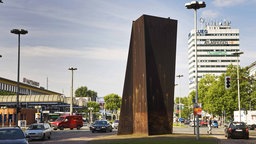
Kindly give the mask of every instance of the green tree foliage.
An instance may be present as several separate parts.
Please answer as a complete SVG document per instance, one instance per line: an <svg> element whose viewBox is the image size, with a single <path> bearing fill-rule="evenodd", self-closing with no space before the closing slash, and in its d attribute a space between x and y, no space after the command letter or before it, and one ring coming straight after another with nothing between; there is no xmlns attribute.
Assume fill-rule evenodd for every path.
<svg viewBox="0 0 256 144"><path fill-rule="evenodd" d="M94 109L91 111L95 112L99 112L100 108L100 104L94 101L89 101L87 104L87 111L89 112L88 108L91 107Z"/></svg>
<svg viewBox="0 0 256 144"><path fill-rule="evenodd" d="M75 96L78 97L90 97L92 101L96 101L97 96L97 92L91 90L87 90L89 89L85 86L83 86L79 88L75 91Z"/></svg>
<svg viewBox="0 0 256 144"><path fill-rule="evenodd" d="M237 74L237 67L232 65L230 65L227 69L226 73L218 77L216 77L212 75L206 75L199 81L198 96L199 99L198 102L203 104L202 105L203 110L211 114L216 115L222 115L225 110L226 115L231 118L233 117L233 111L238 110L238 101ZM256 88L256 84L251 76L249 76L248 68L239 68L239 73L240 93L240 97L241 109L243 109L248 110L250 101L251 99L256 97L255 92L253 92ZM230 76L231 78L231 87L228 89L225 88L225 76Z"/></svg>
<svg viewBox="0 0 256 144"><path fill-rule="evenodd" d="M121 102L122 98L116 94L112 94L114 93L107 95L104 97L105 105L105 109L109 110L113 112L116 112L119 108L120 110L121 104Z"/></svg>

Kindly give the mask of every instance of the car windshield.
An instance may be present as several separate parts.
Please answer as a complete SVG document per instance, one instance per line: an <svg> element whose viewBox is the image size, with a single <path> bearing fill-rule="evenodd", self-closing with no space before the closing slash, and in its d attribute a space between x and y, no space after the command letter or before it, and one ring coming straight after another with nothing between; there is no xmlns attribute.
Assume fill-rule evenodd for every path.
<svg viewBox="0 0 256 144"><path fill-rule="evenodd" d="M107 124L107 121L95 121L94 125L95 124L103 125Z"/></svg>
<svg viewBox="0 0 256 144"><path fill-rule="evenodd" d="M44 129L44 126L42 125L32 125L27 129L30 130L40 130Z"/></svg>
<svg viewBox="0 0 256 144"><path fill-rule="evenodd" d="M0 129L0 140L13 139L23 139L25 138L23 133L22 130L18 129Z"/></svg>
<svg viewBox="0 0 256 144"><path fill-rule="evenodd" d="M246 128L246 127L245 123L235 122L237 123L233 123L229 126L234 129L235 128Z"/></svg>

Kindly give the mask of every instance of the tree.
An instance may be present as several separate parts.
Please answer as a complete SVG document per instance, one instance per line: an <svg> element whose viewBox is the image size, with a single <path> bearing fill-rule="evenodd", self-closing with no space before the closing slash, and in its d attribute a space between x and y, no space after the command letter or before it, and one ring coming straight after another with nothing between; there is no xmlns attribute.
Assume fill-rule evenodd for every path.
<svg viewBox="0 0 256 144"><path fill-rule="evenodd" d="M112 112L111 119L112 120L119 117L117 115L117 110L119 110L121 106L121 104L122 98L116 94L112 94L114 93L107 95L104 97L104 103L105 101L104 108ZM115 116L115 118L112 117Z"/></svg>
<svg viewBox="0 0 256 144"><path fill-rule="evenodd" d="M92 101L96 101L97 96L97 92L96 92L92 90L87 90L89 89L85 86L83 86L79 88L75 91L75 96L78 97L90 97Z"/></svg>
<svg viewBox="0 0 256 144"><path fill-rule="evenodd" d="M230 117L231 119L233 116L233 111L238 110L238 104L237 83L237 67L232 65L229 65L227 69L226 73L225 73L218 77L210 76L205 76L200 80L198 94L199 92L199 99L202 104L204 110L211 114L216 115L222 115L225 110L226 115ZM240 97L241 109L248 109L248 103L250 100L251 95L252 91L252 88L248 79L251 79L247 68L239 68L240 92ZM231 85L229 89L225 89L225 76L230 76L231 78Z"/></svg>
<svg viewBox="0 0 256 144"><path fill-rule="evenodd" d="M89 112L88 108L91 107L94 109L91 111L95 112L99 112L100 108L100 104L94 101L89 101L87 104L87 111Z"/></svg>
<svg viewBox="0 0 256 144"><path fill-rule="evenodd" d="M116 112L119 108L120 110L122 98L116 94L112 94L114 93L107 95L104 97L105 104L104 108L105 106L105 109L110 110L112 112Z"/></svg>
<svg viewBox="0 0 256 144"><path fill-rule="evenodd" d="M88 88L85 86L83 86L79 88L75 91L75 96L78 97L88 97L87 94Z"/></svg>

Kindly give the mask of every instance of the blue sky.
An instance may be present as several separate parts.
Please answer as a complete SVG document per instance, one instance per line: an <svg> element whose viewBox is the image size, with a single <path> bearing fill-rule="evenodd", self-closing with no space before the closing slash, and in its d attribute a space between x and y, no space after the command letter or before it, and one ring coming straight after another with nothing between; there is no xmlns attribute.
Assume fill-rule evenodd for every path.
<svg viewBox="0 0 256 144"><path fill-rule="evenodd" d="M3 0L4 4L0 4L0 53L2 57L0 60L0 76L6 78L17 81L17 35L11 34L10 30L15 28L28 30L28 34L21 37L21 54L20 81L24 77L39 82L41 87L46 87L48 77L48 89L54 91L70 96L71 84L71 72L67 69L72 66L78 68L74 73L74 90L81 86L87 86L88 89L96 91L99 97L112 93L122 95L129 45L132 25L132 21L137 19L144 14L174 19L178 20L177 50L176 59L176 75L185 75L180 80L176 79L182 91L176 88L176 95L188 96L188 69L187 46L187 35L193 27L193 10L189 10L185 8L185 3L190 2L186 0L131 0L127 1L105 0L46 0L42 1L36 0ZM206 8L198 10L198 18L202 17L208 20L219 21L225 19L231 22L231 26L240 30L240 48L245 53L241 57L241 65L246 66L254 62L256 53L255 48L256 21L255 17L256 9L256 0L206 0Z"/></svg>

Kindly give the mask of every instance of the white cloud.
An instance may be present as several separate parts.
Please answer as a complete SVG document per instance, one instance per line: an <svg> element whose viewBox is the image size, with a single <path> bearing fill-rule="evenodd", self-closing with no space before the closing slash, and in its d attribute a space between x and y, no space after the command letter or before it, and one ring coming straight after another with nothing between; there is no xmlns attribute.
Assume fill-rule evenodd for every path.
<svg viewBox="0 0 256 144"><path fill-rule="evenodd" d="M127 55L127 51L125 49L117 48L98 48L70 49L63 49L52 47L41 46L37 46L35 47L28 47L24 48L22 52L25 56L34 57L60 57L58 58L73 57L87 59L107 60L126 60Z"/></svg>
<svg viewBox="0 0 256 144"><path fill-rule="evenodd" d="M227 7L231 6L238 5L247 1L248 0L213 0L213 4L218 7Z"/></svg>
<svg viewBox="0 0 256 144"><path fill-rule="evenodd" d="M207 18L208 20L208 18L213 19L217 18L219 15L219 13L215 11L211 10L206 10L202 12L202 16L203 18Z"/></svg>

